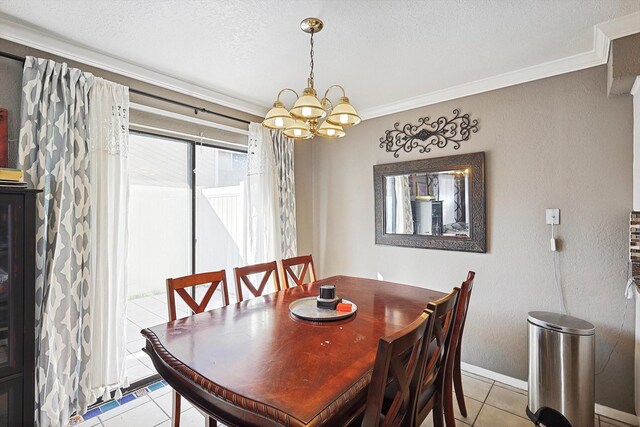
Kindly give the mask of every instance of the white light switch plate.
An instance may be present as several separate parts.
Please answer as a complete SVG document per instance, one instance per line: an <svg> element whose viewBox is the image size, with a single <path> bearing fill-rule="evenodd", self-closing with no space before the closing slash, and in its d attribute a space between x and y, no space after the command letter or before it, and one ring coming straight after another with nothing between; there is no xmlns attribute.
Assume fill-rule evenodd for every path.
<svg viewBox="0 0 640 427"><path fill-rule="evenodd" d="M560 210L558 209L546 209L546 224L549 225L553 224L557 226L560 222Z"/></svg>

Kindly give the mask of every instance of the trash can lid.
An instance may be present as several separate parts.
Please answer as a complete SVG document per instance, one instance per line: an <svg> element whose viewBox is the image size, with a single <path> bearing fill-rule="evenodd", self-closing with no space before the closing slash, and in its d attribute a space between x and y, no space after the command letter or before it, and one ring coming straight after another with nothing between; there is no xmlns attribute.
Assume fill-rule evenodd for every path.
<svg viewBox="0 0 640 427"><path fill-rule="evenodd" d="M554 330L560 332L577 335L591 335L595 334L595 327L590 322L571 316L558 313L538 311L528 312L528 321L533 324L544 328Z"/></svg>

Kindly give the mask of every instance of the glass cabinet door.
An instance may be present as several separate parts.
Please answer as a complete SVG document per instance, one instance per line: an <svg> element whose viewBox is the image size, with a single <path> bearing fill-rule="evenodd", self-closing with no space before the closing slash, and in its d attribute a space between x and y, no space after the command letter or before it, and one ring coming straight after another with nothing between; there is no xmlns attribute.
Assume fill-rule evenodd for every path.
<svg viewBox="0 0 640 427"><path fill-rule="evenodd" d="M19 258L23 252L22 247L23 242L21 238L23 231L20 219L22 215L22 194L14 195L0 195L0 378L12 374L21 372L22 368L23 345L22 338L23 274L21 266L23 261Z"/></svg>

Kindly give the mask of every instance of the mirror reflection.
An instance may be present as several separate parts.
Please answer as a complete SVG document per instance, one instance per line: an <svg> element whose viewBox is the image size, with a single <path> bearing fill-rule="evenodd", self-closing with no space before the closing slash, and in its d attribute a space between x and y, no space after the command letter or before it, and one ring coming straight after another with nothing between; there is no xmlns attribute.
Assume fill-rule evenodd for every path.
<svg viewBox="0 0 640 427"><path fill-rule="evenodd" d="M385 176L385 228L387 234L404 234L461 237L470 237L469 226L470 221L469 204L469 178L468 169L427 173L416 173Z"/></svg>

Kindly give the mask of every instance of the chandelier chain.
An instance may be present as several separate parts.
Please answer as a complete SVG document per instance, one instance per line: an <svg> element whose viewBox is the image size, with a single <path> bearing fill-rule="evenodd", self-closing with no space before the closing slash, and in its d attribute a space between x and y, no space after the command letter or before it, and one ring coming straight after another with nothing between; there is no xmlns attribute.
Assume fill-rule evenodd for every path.
<svg viewBox="0 0 640 427"><path fill-rule="evenodd" d="M313 37L315 33L311 32L310 41L310 77L309 77L311 89L312 88L314 87L314 41Z"/></svg>

